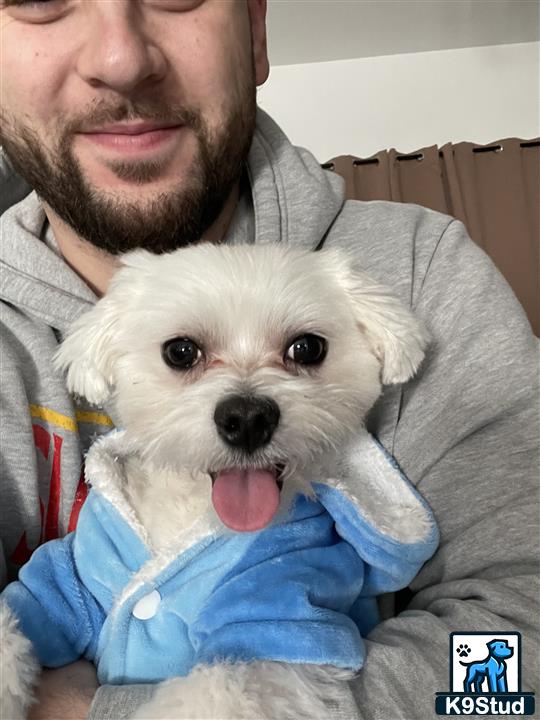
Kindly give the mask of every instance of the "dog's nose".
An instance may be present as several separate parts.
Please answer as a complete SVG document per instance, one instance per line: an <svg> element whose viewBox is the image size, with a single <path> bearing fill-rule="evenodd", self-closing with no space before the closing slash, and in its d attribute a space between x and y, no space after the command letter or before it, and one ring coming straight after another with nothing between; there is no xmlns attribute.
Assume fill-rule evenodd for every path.
<svg viewBox="0 0 540 720"><path fill-rule="evenodd" d="M218 404L215 410L214 419L219 435L228 445L245 450L250 453L269 442L279 421L280 411L276 402L270 398L266 397L230 396Z"/></svg>

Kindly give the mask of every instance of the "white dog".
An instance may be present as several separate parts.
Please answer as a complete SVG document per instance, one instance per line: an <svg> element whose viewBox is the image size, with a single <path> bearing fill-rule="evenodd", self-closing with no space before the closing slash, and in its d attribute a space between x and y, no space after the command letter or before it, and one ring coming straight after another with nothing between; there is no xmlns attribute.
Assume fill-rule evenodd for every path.
<svg viewBox="0 0 540 720"><path fill-rule="evenodd" d="M330 705L340 697L340 683L360 668L360 634L347 616L351 601L341 597L340 576L350 593L358 595L353 563L366 563L367 596L408 583L410 576L389 580L385 553L367 558L349 522L352 512L363 518L359 532L391 537L391 548L402 542L407 549L423 546L414 573L433 551L435 533L430 512L362 426L383 385L408 381L422 362L428 335L415 318L385 289L364 275L343 250L306 251L278 245L228 247L203 244L158 257L141 250L126 255L106 297L78 321L58 352L58 367L66 371L69 390L111 411L119 429L95 444L87 457L87 477L93 489L67 552L62 601L76 585L77 603L64 602L61 618L50 619L59 603L47 577L44 591L49 639L56 623L67 622L55 651L67 662L81 655L93 658L105 683L163 680L153 700L139 711L137 718L328 718ZM36 653L44 664L48 653L26 639L31 622L18 617L17 603L31 602L18 582L2 607L2 706L5 718L24 717L36 678ZM293 545L331 515L323 551ZM269 552L283 532L286 555ZM96 569L109 552L112 570ZM180 608L169 606L170 593L181 598ZM335 591L340 599L316 600ZM33 619L41 613L33 605L27 613Z"/></svg>

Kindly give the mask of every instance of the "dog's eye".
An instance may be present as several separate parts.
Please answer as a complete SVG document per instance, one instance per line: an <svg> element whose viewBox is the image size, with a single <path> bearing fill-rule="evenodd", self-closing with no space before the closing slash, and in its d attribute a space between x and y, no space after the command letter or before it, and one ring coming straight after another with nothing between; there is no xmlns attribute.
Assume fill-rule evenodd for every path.
<svg viewBox="0 0 540 720"><path fill-rule="evenodd" d="M195 342L187 338L174 338L163 344L161 353L165 363L174 369L188 369L192 367L199 361L202 356L202 352Z"/></svg>
<svg viewBox="0 0 540 720"><path fill-rule="evenodd" d="M286 353L286 358L292 359L296 363L307 365L312 364L320 364L324 359L327 352L327 343L325 339L313 334L306 334L294 340L293 344L289 347Z"/></svg>

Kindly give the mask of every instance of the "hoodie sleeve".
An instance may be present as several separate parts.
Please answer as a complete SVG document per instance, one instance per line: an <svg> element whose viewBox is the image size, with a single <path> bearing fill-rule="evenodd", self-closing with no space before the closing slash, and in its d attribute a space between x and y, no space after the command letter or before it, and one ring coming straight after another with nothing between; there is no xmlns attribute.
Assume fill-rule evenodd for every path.
<svg viewBox="0 0 540 720"><path fill-rule="evenodd" d="M103 611L92 596L82 584L78 576L73 557L73 533L60 540L51 541L37 548L30 560L20 571L19 580L8 585L0 597L17 617L21 631L31 641L41 664L47 667L60 667L76 660L83 656L91 660L95 653L97 638L104 619Z"/></svg>
<svg viewBox="0 0 540 720"><path fill-rule="evenodd" d="M431 509L402 472L394 458L390 456L378 442L366 432L362 432L339 458L335 477L313 484L317 499L325 508L332 519L337 533L352 546L364 564L363 597L374 597L407 587L427 560L433 556L439 541L438 529Z"/></svg>
<svg viewBox="0 0 540 720"><path fill-rule="evenodd" d="M102 685L97 690L92 703L87 720L121 720L131 718L138 709L151 700L160 685L154 684L138 684L136 685Z"/></svg>
<svg viewBox="0 0 540 720"><path fill-rule="evenodd" d="M435 341L420 374L403 389L392 454L432 508L441 533L439 549L410 585L413 596L404 612L378 625L368 637L368 653L365 667L351 685L360 718L424 719L434 716L435 693L448 691L449 632L520 630L523 639L522 690L534 690L532 683L539 675L535 650L539 639L538 584L536 561L538 554L538 343L515 296L487 256L470 241L462 224L454 220L441 237L424 278L414 309L425 321Z"/></svg>

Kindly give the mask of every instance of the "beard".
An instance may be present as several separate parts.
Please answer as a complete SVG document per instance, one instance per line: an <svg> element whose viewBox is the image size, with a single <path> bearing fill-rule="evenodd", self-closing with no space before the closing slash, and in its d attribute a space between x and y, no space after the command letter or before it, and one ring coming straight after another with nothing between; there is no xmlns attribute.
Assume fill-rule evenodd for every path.
<svg viewBox="0 0 540 720"><path fill-rule="evenodd" d="M256 87L253 61L251 71L235 86L234 101L217 130L211 132L198 108L175 105L156 100L126 101L113 107L101 103L92 112L66 123L58 134L53 148L47 148L33 129L2 114L0 140L13 167L62 220L72 227L79 236L97 248L113 255L118 255L137 248L143 248L155 253L163 253L198 242L218 217L235 184L241 177L255 131L256 105ZM90 184L73 152L73 141L76 133L85 128L132 120L139 120L183 124L194 132L197 142L197 153L189 172L184 174L184 186L170 189L143 203L121 199ZM164 161L108 161L107 165L118 178L142 185L160 177Z"/></svg>

